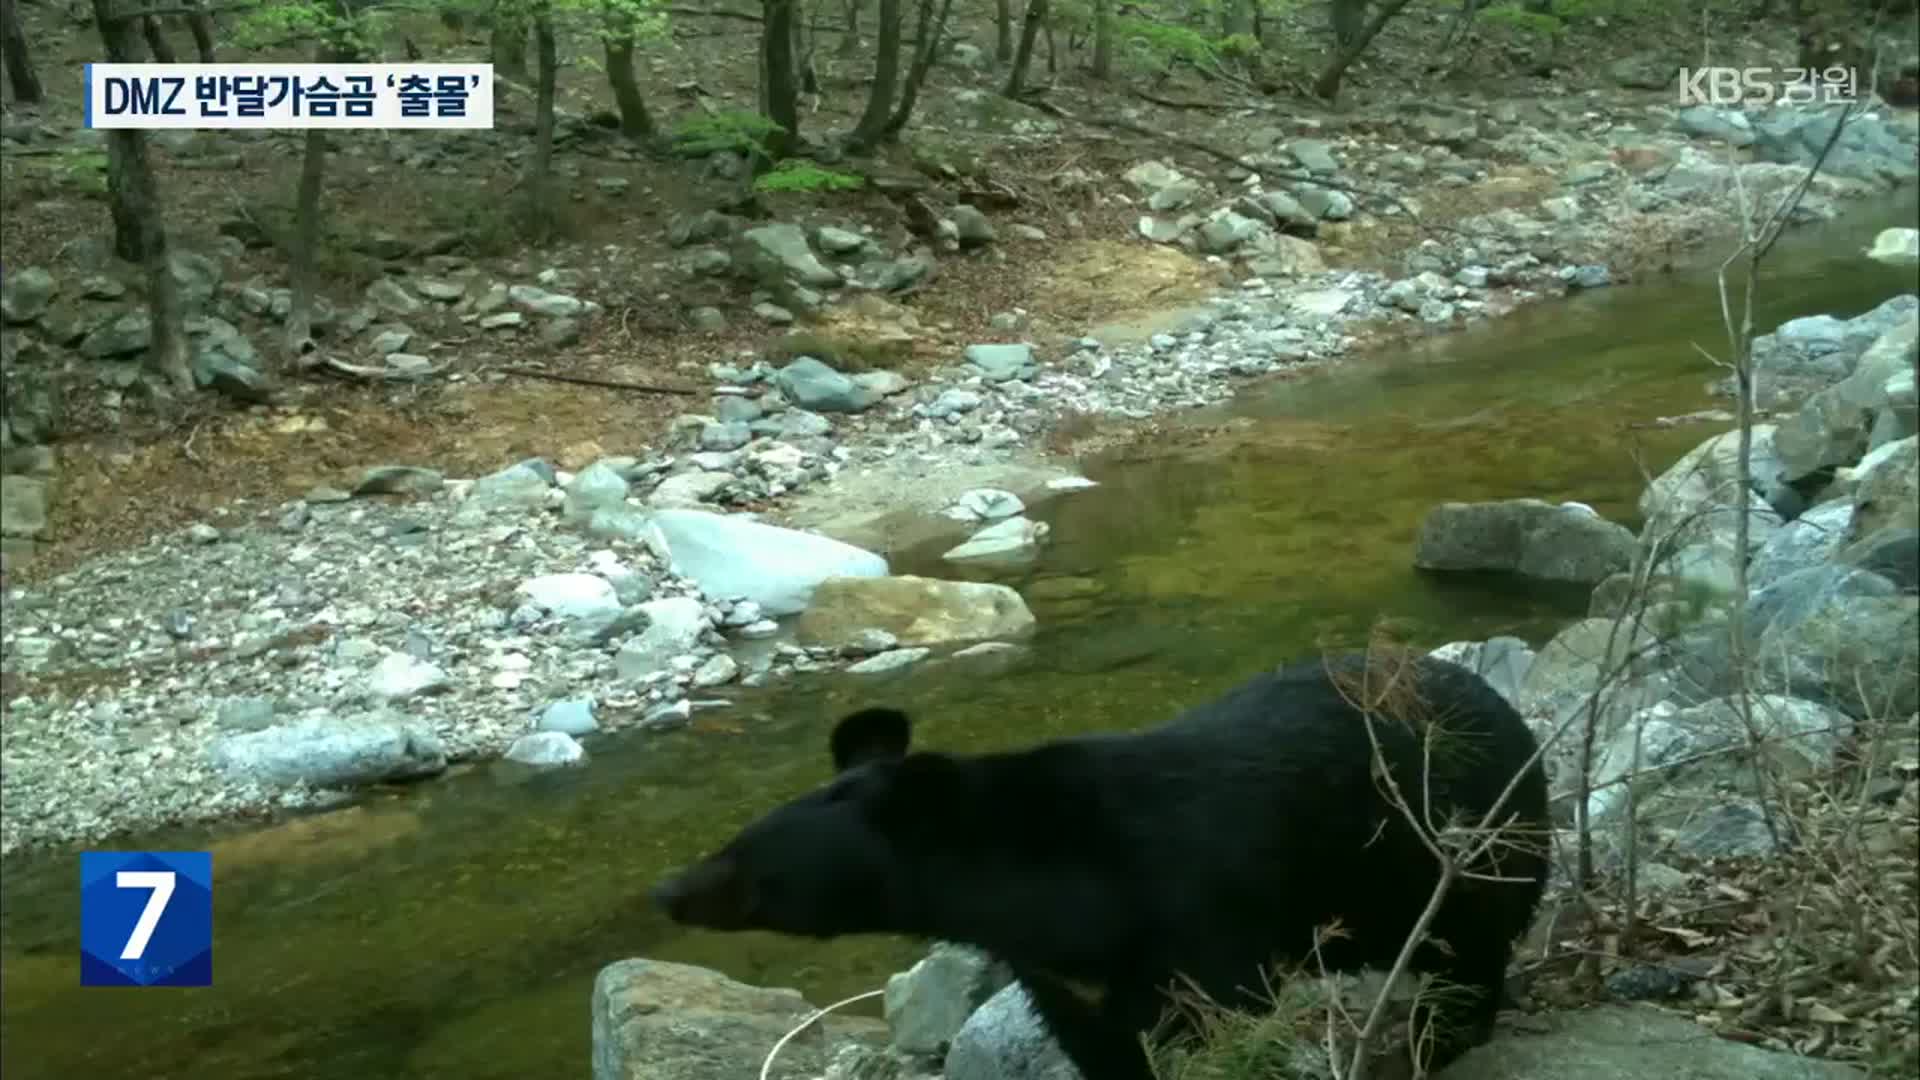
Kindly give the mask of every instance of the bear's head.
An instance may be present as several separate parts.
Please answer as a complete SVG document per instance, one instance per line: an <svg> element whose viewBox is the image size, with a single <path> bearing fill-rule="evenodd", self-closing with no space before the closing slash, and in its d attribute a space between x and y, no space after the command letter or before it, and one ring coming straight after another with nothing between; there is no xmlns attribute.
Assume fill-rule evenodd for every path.
<svg viewBox="0 0 1920 1080"><path fill-rule="evenodd" d="M834 728L829 745L836 775L828 784L778 807L751 823L718 851L650 890L653 902L678 924L723 931L762 930L817 938L900 930L911 880L902 840L921 823L928 796L936 800L955 770L952 759L928 753L908 754L910 723L905 712L874 707L847 715Z"/></svg>

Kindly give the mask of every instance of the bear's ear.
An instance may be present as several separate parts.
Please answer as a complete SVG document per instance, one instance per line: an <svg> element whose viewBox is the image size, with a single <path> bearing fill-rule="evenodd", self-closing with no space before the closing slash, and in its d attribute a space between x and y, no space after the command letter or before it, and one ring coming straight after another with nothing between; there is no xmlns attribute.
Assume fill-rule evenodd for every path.
<svg viewBox="0 0 1920 1080"><path fill-rule="evenodd" d="M897 759L905 756L910 742L910 722L906 713L893 708L870 708L849 714L839 721L831 735L830 750L836 772L842 772L869 761L890 758Z"/></svg>

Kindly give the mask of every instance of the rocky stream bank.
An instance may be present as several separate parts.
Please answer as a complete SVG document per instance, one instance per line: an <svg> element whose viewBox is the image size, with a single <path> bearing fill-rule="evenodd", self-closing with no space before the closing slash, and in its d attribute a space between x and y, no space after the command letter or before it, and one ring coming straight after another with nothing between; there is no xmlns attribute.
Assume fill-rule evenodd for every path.
<svg viewBox="0 0 1920 1080"><path fill-rule="evenodd" d="M1914 396L1920 297L1900 296L1854 318L1795 318L1755 342L1755 370L1767 417L1752 430L1748 546L1739 549L1737 432L1716 433L1651 482L1640 499L1641 531L1604 520L1584 505L1527 499L1436 506L1421 528L1412 561L1434 572L1491 572L1592 586L1592 610L1537 651L1515 638L1449 643L1433 653L1476 670L1520 709L1549 748L1562 857L1571 849L1580 739L1566 733L1590 722L1594 749L1586 816L1604 872L1622 873L1635 845L1638 888L1684 925L1673 903L1711 891L1739 906L1725 927L1766 903L1727 879L1730 863L1768 880L1840 835L1830 813L1790 817L1829 785L1850 783L1855 814L1845 846L1887 907L1872 919L1906 920L1920 899L1910 860L1920 845L1920 448ZM1884 1060L1907 1060L1920 1046L1912 1020L1914 971L1888 972L1893 993L1874 993L1861 979L1805 980L1793 1011L1756 1039L1748 1028L1763 976L1729 963L1741 946L1682 925L1676 946L1608 973L1601 1004L1536 1018L1464 1058L1450 1075L1603 1080L1674 1072L1700 1078L1846 1078L1872 1075L1851 1064L1785 1052L1819 1043L1830 1057L1861 1059L1878 1032ZM985 955L938 943L922 961L886 982L883 1020L832 1017L785 1045L770 1075L795 1080L1074 1080L1076 1073L1040 1028L1020 988ZM596 982L592 1004L595 1080L704 1080L755 1074L778 1041L814 1012L794 991L750 988L705 969L638 959L609 964ZM1813 916L1807 936L1825 943L1848 916L1835 909ZM1744 647L1730 637L1736 606L1746 622ZM1549 908L1566 903L1564 868ZM1746 594L1736 592L1735 563L1744 564Z"/></svg>
<svg viewBox="0 0 1920 1080"><path fill-rule="evenodd" d="M1753 196L1783 192L1802 175L1830 111L1782 108L1763 116L1647 106L1648 124L1608 117L1592 134L1550 134L1520 123L1496 140L1433 137L1437 172L1381 139L1296 140L1273 154L1317 175L1424 175L1439 188L1498 180L1499 164L1460 156L1505 147L1563 175L1531 214L1507 209L1467 222L1408 255L1406 277L1321 269L1309 234L1355 213L1329 189L1266 190L1250 175L1240 192L1221 193L1158 162L1144 162L1125 177L1146 210L1140 232L1256 271L1212 302L1044 350L1022 341L977 343L915 381L885 369L845 374L819 358L711 364L711 403L673 423L664 446L604 455L574 472L534 459L473 479L446 478L428 462L374 466L274 506L235 507L220 527L203 521L4 595L6 811L0 849L96 839L123 830L334 802L358 784L432 776L454 762L502 754L537 765L580 761L580 738L601 730L682 724L695 709L722 706L726 687L839 664L866 674L927 660L931 649L1016 641L1031 623L1019 596L1000 586L881 580L808 601L817 582L836 576L885 579L887 550L954 532L951 561L1018 560L1045 541L1045 526L1023 516L1025 504L1086 483L1039 444L1068 415L1139 419L1221 400L1247 379L1332 360L1394 327L1439 329L1572 288L1604 286L1608 265L1557 261L1574 250L1630 261L1640 241L1708 231L1737 182ZM4 284L9 345L106 358L137 346L141 328L101 281L64 285L26 268ZM371 332L401 308L481 324L594 317L596 303L533 285L443 288L384 279L358 312ZM1802 208L1808 221L1913 177L1914 117L1876 109L1854 119ZM840 230L771 226L736 235L733 251L791 298L855 285L876 253ZM201 307L196 354L211 386L249 386L247 336L231 322L281 311L270 289L222 280L217 259L179 259L188 301ZM9 389L4 520L13 545L45 531L53 455L35 441L53 404ZM411 329L378 335L400 357ZM782 529L753 518L784 520L843 540Z"/></svg>

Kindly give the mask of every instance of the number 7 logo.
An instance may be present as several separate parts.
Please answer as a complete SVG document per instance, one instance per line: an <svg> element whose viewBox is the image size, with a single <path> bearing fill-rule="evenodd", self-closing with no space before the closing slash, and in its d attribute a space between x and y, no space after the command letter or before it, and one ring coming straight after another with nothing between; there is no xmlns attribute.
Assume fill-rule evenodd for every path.
<svg viewBox="0 0 1920 1080"><path fill-rule="evenodd" d="M209 852L134 852L83 852L81 858L81 984L88 986L203 986L212 984L212 860Z"/></svg>
<svg viewBox="0 0 1920 1080"><path fill-rule="evenodd" d="M140 960L143 955L175 889L176 874L172 871L143 871L121 870L116 873L116 884L121 889L143 888L153 890L140 914L120 955L121 960Z"/></svg>

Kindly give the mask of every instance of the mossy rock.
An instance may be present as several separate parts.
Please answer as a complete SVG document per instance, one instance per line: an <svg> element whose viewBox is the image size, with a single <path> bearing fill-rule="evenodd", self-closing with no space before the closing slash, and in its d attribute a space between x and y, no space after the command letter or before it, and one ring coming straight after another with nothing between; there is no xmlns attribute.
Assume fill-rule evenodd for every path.
<svg viewBox="0 0 1920 1080"><path fill-rule="evenodd" d="M826 328L810 328L790 332L764 349L764 358L770 365L781 366L801 356L811 356L844 373L855 373L898 366L912 359L913 343L910 337L880 338Z"/></svg>

